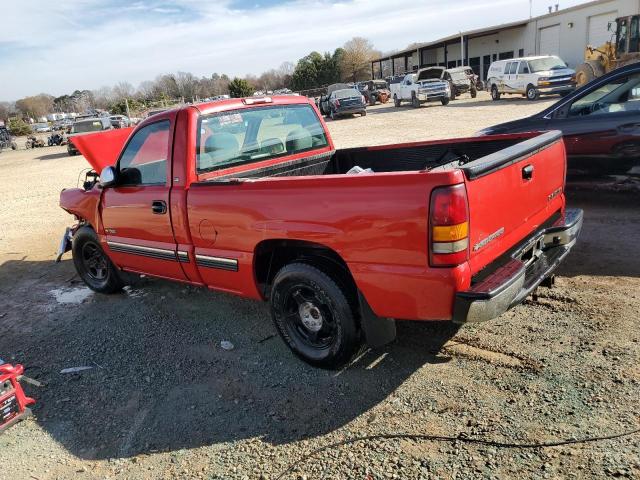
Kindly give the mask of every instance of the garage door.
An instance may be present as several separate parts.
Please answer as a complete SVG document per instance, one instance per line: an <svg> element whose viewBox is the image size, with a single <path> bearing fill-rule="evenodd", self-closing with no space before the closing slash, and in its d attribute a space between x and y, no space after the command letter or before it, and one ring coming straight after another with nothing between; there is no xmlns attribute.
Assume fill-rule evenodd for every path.
<svg viewBox="0 0 640 480"><path fill-rule="evenodd" d="M616 11L608 13L592 16L588 18L588 44L597 47L603 44L611 39L612 33L608 31L608 26L609 22L614 22L617 15Z"/></svg>
<svg viewBox="0 0 640 480"><path fill-rule="evenodd" d="M560 35L560 25L555 25L549 27L541 28L539 32L539 48L538 50L540 55L559 55Z"/></svg>

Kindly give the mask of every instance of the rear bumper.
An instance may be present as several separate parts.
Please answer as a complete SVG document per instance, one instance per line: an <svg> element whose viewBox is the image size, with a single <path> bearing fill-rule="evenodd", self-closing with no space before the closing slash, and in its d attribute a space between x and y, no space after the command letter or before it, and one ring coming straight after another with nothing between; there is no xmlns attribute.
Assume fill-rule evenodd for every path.
<svg viewBox="0 0 640 480"><path fill-rule="evenodd" d="M476 284L470 290L456 293L453 316L453 321L457 323L466 323L486 321L497 317L521 302L547 278L552 274L574 245L582 227L583 213L581 209L570 209L565 212L564 222L538 231L515 249L508 260Z"/></svg>
<svg viewBox="0 0 640 480"><path fill-rule="evenodd" d="M365 111L366 110L366 106L362 105L355 105L353 106L341 107L336 110L335 111L335 115L339 116L343 115L347 115L361 113Z"/></svg>

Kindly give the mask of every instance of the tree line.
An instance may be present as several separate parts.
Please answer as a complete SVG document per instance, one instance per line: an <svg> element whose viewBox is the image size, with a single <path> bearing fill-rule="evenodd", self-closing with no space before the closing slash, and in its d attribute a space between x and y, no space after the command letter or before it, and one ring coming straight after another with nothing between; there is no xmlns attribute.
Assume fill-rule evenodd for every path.
<svg viewBox="0 0 640 480"><path fill-rule="evenodd" d="M20 99L14 102L0 102L0 120L6 121L10 118L37 118L53 112L72 112L81 113L98 109L108 110L113 113L126 113L127 104L131 112L140 112L148 108L170 106L180 102L194 102L219 95L229 94L233 97L249 96L256 91L269 91L286 88L296 91L310 90L341 81L354 82L370 78L370 61L379 54L368 39L355 37L333 52L321 53L314 51L300 59L296 64L284 62L278 68L269 70L258 76L248 75L243 78L231 78L225 74L214 73L210 76L198 77L188 72L179 72L159 75L156 79L141 82L137 88L127 81L95 90L76 90L71 93L56 97L45 93Z"/></svg>

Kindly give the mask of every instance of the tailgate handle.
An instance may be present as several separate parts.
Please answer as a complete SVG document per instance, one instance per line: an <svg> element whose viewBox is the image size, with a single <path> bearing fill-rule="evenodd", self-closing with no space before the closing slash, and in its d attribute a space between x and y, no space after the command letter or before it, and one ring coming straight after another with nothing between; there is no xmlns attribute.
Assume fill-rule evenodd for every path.
<svg viewBox="0 0 640 480"><path fill-rule="evenodd" d="M152 202L152 212L155 214L165 214L167 211L167 206L165 201L161 200L157 200Z"/></svg>
<svg viewBox="0 0 640 480"><path fill-rule="evenodd" d="M528 180L532 179L534 169L533 165L528 165L522 168L522 177L524 180Z"/></svg>

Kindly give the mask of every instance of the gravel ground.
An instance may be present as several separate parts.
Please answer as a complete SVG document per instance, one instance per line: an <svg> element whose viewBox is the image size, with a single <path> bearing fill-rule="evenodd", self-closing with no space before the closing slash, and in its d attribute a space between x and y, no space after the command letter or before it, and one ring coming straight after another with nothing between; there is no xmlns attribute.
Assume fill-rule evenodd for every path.
<svg viewBox="0 0 640 480"><path fill-rule="evenodd" d="M364 435L411 434L490 439L505 443L540 442L622 432L639 427L637 400L640 395L638 312L640 308L639 203L637 183L619 180L588 181L569 186L569 203L585 209L586 219L581 239L562 267L554 289L539 288L537 296L492 322L458 329L447 323L401 322L396 343L365 354L346 370L333 372L312 369L294 358L275 334L266 305L187 286L143 278L121 295L103 296L89 293L77 279L70 258L57 265L52 262L59 236L72 219L57 207L59 189L76 185L78 174L86 165L82 157L68 157L63 147L0 153L0 357L27 365L27 374L45 383L42 388L25 387L38 400L33 417L0 435L0 459L10 479L280 478L295 479L470 478L640 478L640 436L557 447L518 449L456 441L436 442L408 438L370 439L328 449L305 460L304 456L325 445ZM485 93L476 100L458 100L447 106L396 109L387 105L370 108L366 117L328 122L338 147L468 135L481 128L538 111L553 101L528 102L513 98L494 104ZM60 374L61 369L78 366L93 367L78 374ZM233 350L221 349L222 340L233 342Z"/></svg>

